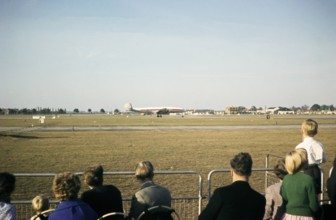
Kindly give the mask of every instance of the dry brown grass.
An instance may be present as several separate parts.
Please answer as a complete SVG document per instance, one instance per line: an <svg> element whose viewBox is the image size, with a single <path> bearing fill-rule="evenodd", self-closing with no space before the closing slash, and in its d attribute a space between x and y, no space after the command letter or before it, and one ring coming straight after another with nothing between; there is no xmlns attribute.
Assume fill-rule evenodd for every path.
<svg viewBox="0 0 336 220"><path fill-rule="evenodd" d="M131 131L44 132L2 133L0 137L0 170L18 173L55 173L63 171L82 171L89 165L100 163L104 166L105 171L133 171L136 163L142 160L151 160L157 170L190 170L199 171L203 177L204 187L203 194L206 195L206 178L210 170L229 167L229 160L240 151L248 152L252 155L254 162L254 167L265 167L265 159L267 154L284 155L295 147L301 140L300 133L297 129L281 130L255 129L251 130L204 130L165 130ZM42 191L50 194L51 178L20 178L13 199L30 199ZM185 177L181 176L173 177L157 176L156 181L169 187L172 191L173 196L188 195L197 196L197 177ZM323 166L325 170L329 170L336 148L336 128L321 129L316 138L324 144L329 161ZM120 188L124 196L128 198L138 187L132 176L123 177L116 176L107 178L106 182L115 184ZM262 191L265 177L256 173L252 177L251 183L256 188ZM220 173L215 179L214 187L229 183L230 177ZM214 121L209 118L202 118L197 123L197 119L190 120L190 124L209 125L203 121L207 120L212 124L221 124L224 118ZM135 117L133 124L139 125L141 120L162 120L157 118ZM236 119L238 125L250 120L258 121L258 117L245 119ZM324 123L332 124L333 119L319 121L320 125ZM300 124L303 118L292 119ZM118 119L114 124L121 124L122 119ZM173 123L164 118L166 125ZM234 121L233 116L224 120ZM173 117L171 121L184 119ZM79 125L89 125L89 122L83 122ZM92 121L93 117L85 120ZM125 125L132 124L128 121ZM270 123L264 119L264 123ZM23 125L19 123L13 125ZM111 125L111 122L105 124Z"/></svg>

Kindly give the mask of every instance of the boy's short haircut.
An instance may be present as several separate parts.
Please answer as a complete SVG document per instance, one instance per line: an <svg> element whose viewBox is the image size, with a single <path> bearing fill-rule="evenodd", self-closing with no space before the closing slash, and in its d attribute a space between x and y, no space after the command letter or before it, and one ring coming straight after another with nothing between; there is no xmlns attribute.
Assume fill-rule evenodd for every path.
<svg viewBox="0 0 336 220"><path fill-rule="evenodd" d="M315 136L318 132L318 123L312 119L309 119L305 120L302 124L302 131L307 135L311 137Z"/></svg>
<svg viewBox="0 0 336 220"><path fill-rule="evenodd" d="M251 157L249 153L246 153L242 152L233 157L230 162L231 167L234 171L237 174L241 176L249 176L251 175L253 162Z"/></svg>
<svg viewBox="0 0 336 220"><path fill-rule="evenodd" d="M104 171L102 166L100 165L96 165L87 168L83 175L84 176L84 180L88 185L93 186L98 186L103 184L103 173Z"/></svg>

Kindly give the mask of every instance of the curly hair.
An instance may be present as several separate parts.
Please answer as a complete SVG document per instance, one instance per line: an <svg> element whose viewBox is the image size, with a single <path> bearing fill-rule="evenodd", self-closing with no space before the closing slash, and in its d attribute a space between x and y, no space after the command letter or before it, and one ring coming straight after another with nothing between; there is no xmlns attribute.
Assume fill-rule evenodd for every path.
<svg viewBox="0 0 336 220"><path fill-rule="evenodd" d="M78 198L78 194L81 186L81 184L80 180L78 176L70 172L64 172L58 174L54 177L52 189L54 193L56 199L60 200L61 201L69 200Z"/></svg>
<svg viewBox="0 0 336 220"><path fill-rule="evenodd" d="M253 162L251 157L249 153L246 153L242 152L238 154L232 159L231 158L230 164L235 173L241 176L249 176L251 175Z"/></svg>

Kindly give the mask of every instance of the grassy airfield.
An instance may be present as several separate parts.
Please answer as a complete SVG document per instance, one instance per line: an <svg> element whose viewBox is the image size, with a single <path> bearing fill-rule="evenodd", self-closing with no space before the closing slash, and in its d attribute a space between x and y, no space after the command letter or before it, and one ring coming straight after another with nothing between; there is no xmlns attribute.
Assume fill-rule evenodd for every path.
<svg viewBox="0 0 336 220"><path fill-rule="evenodd" d="M254 163L254 167L265 167L265 159L267 154L278 156L283 156L301 142L300 125L305 118L314 118L320 124L319 133L315 138L324 144L328 158L328 162L322 165L325 171L329 171L336 152L336 116L273 116L269 120L264 116L252 116L248 115L234 116L184 116L164 116L160 119L153 116L75 115L62 115L52 120L52 116L47 116L44 124L40 124L30 116L0 116L0 127L16 127L15 131L0 132L0 170L16 173L55 173L64 171L81 172L89 165L100 163L104 166L105 171L134 171L135 164L142 160L150 160L154 165L156 170L167 170L172 171L191 170L200 172L203 179L203 194L206 195L206 181L209 171L220 168L229 168L229 160L236 154L242 151L251 153ZM260 129L253 127L253 129L234 130L182 129L170 130L160 129L131 131L127 130L101 131L97 130L89 131L60 131L56 132L38 131L24 132L20 131L21 127L94 126L159 126L193 126L274 125L297 125L297 127L286 129L278 129L273 126L269 129ZM157 175L155 179L159 183L170 188L174 197L179 196L197 196L198 182L197 176L195 177ZM50 189L52 177L43 178L20 178L13 199L30 199L42 191L52 196ZM115 184L121 189L124 198L128 198L137 190L138 185L132 176L113 176L106 178L105 182ZM260 192L264 192L264 173L253 173L250 183ZM219 174L214 177L214 188L228 183L232 180L228 174ZM272 163L276 161L277 157L273 157ZM82 189L87 189L84 185Z"/></svg>
<svg viewBox="0 0 336 220"><path fill-rule="evenodd" d="M33 126L139 126L164 125L168 126L177 125L300 125L305 118L314 118L321 124L336 124L336 116L330 115L311 115L313 116L305 115L276 115L267 120L265 115L244 115L208 116L170 116L164 115L161 119L154 116L124 115L92 114L68 114L64 115L47 115L44 124L40 124L38 120L32 119L32 115L0 115L0 127L6 126L8 127L12 126L16 127Z"/></svg>

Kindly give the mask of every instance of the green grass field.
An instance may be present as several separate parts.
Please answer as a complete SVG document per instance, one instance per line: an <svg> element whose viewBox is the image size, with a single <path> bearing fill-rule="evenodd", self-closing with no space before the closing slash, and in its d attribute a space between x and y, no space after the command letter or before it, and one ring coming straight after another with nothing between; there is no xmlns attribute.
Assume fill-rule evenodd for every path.
<svg viewBox="0 0 336 220"><path fill-rule="evenodd" d="M334 117L320 116L290 116L276 117L266 120L264 116L186 117L169 116L161 118L145 116L79 115L67 115L54 119L46 119L46 123L41 126L121 126L160 125L164 126L179 125L214 125L298 125L298 129L272 129L212 130L201 129L195 130L190 129L164 130L124 131L120 130L112 131L70 131L48 132L44 131L20 132L0 132L0 170L18 173L54 173L64 171L83 171L87 166L98 163L102 164L106 171L133 171L136 164L142 160L150 160L154 165L156 170L172 170L176 171L187 170L199 171L204 181L204 189L206 189L206 179L209 171L219 168L229 168L229 160L240 151L248 152L252 155L254 162L254 167L265 167L265 159L267 154L283 156L301 141L299 126L305 118L313 118L317 120L320 126L319 133L315 138L324 144L329 161L323 165L324 170L328 171L336 152L336 125L324 129L322 125L335 125L336 121ZM28 179L20 180L13 199L30 199L42 190L50 194L51 177L44 180L34 180ZM196 181L186 180L182 177L175 178L157 177L158 182L171 188L173 196L178 196L182 194L194 194ZM40 126L36 121L27 116L0 116L0 127ZM125 197L130 197L138 187L133 178L114 178L107 180L119 187ZM251 179L252 185L262 191L264 182L264 176L254 173ZM219 175L214 186L219 186L231 181L229 176Z"/></svg>

